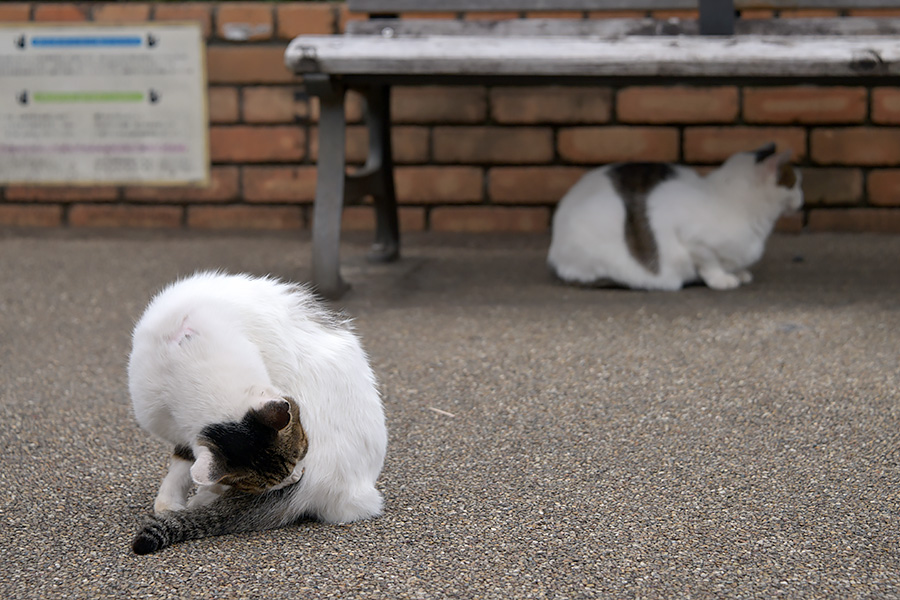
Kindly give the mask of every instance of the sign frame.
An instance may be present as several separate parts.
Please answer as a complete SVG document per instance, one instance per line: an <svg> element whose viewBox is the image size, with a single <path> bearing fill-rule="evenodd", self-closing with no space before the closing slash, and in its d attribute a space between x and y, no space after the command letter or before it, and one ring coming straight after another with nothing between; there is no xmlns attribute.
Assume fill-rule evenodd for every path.
<svg viewBox="0 0 900 600"><path fill-rule="evenodd" d="M208 82L206 44L201 25L195 22L184 21L96 23L40 22L0 23L0 39L8 39L11 35L17 46L19 33L24 43L40 38L45 48L57 44L75 48L72 57L90 55L90 49L100 49L92 56L109 55L109 46L125 46L133 48L140 44L133 38L141 38L140 46L152 47L154 39L171 39L173 35L192 38L184 43L182 54L189 65L190 75L179 74L179 78L191 77L193 82L190 90L179 87L175 94L185 102L191 102L189 121L198 120L190 126L196 135L202 128L202 141L189 135L187 144L169 144L165 142L150 144L138 142L122 146L134 151L140 159L144 148L165 152L170 149L179 150L185 145L192 154L190 171L188 175L99 177L95 174L79 172L76 177L52 179L5 177L0 167L0 186L73 187L104 186L112 187L127 186L205 188L211 183L211 160L209 134ZM138 92L111 91L105 92L64 92L28 98L27 101L71 103L81 108L95 104L101 107L118 103L120 107L139 101ZM0 78L6 79L0 93L7 94L29 78L0 74ZM11 140L0 121L0 148ZM148 78L159 84L166 75L156 74ZM78 152L79 140L66 147L71 152ZM151 87L145 97L153 104L154 91ZM8 98L0 101L0 117L4 111ZM169 97L164 88L158 95L160 99ZM116 146L104 146L111 156ZM132 80L139 80L143 75L131 75ZM9 54L9 49L3 48L0 52ZM44 77L52 82L52 74ZM127 79L130 75L123 75L121 80Z"/></svg>

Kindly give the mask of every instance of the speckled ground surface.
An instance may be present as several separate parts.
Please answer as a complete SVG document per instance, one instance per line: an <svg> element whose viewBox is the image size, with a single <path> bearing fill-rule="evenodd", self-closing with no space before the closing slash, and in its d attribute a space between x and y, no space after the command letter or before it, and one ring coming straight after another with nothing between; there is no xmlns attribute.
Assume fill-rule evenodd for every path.
<svg viewBox="0 0 900 600"><path fill-rule="evenodd" d="M0 598L669 598L893 598L900 590L900 237L819 235L773 238L750 286L730 293L695 287L675 294L573 289L554 283L543 266L546 237L407 237L404 262L386 267L365 264L363 239L344 246L345 274L356 287L339 305L354 317L384 391L391 440L381 483L387 511L380 519L343 526L303 523L287 529L189 542L143 558L130 554L129 543L141 516L149 509L166 462L167 449L136 427L129 409L125 373L131 326L154 291L180 274L216 267L303 280L309 274L309 240L283 235L205 235L96 232L6 233L0 235Z"/></svg>

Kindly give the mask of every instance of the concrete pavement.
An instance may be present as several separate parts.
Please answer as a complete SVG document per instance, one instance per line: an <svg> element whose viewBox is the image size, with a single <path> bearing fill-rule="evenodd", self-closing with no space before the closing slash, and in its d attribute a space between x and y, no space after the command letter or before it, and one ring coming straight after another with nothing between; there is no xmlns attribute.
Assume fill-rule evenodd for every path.
<svg viewBox="0 0 900 600"><path fill-rule="evenodd" d="M302 523L284 530L192 541L143 558L130 554L129 542L164 472L168 450L137 428L129 409L125 371L132 327L151 295L169 280L204 267L305 279L309 272L309 238L280 234L211 234L0 230L0 594L1 598L891 598L900 592L900 237L825 234L774 237L749 286L729 293L694 287L674 294L574 289L555 283L544 268L545 236L406 236L402 263L370 266L363 259L365 239L344 246L345 275L355 287L338 305L352 315L381 383L391 435L381 484L387 511L380 519L343 526Z"/></svg>

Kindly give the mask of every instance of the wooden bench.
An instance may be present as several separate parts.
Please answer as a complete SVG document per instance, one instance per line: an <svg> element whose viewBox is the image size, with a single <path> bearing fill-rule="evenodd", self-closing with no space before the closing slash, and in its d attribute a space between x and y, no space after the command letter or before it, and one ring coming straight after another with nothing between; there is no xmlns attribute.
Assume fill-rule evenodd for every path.
<svg viewBox="0 0 900 600"><path fill-rule="evenodd" d="M340 274L339 251L342 207L372 196L376 215L376 239L369 256L372 261L395 261L399 256L400 241L390 136L390 88L395 85L596 85L653 84L780 83L864 84L896 82L900 73L900 19L852 17L785 19L741 19L735 15L753 8L824 8L841 9L895 7L897 0L698 0L619 0L348 0L349 11L369 13L369 20L350 21L344 36L301 35L292 41L284 54L287 67L304 78L305 87L320 100L318 179L313 215L313 282L323 296L339 297L347 287ZM586 11L608 9L649 10L664 9L699 9L698 20L637 18L623 19L398 19L406 11L423 12L524 11L561 10ZM366 99L369 154L366 164L354 173L346 174L344 98L348 89L356 90Z"/></svg>

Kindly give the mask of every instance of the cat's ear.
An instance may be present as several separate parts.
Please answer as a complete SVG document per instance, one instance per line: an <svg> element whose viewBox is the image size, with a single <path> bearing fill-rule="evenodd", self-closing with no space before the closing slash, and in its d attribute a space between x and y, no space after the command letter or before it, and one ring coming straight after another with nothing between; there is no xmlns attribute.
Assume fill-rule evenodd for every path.
<svg viewBox="0 0 900 600"><path fill-rule="evenodd" d="M774 142L770 142L753 151L754 157L757 164L761 163L776 153L776 145Z"/></svg>
<svg viewBox="0 0 900 600"><path fill-rule="evenodd" d="M763 160L757 162L756 168L764 179L775 176L781 169L785 165L789 163L792 157L792 150L787 150L777 153L773 153Z"/></svg>
<svg viewBox="0 0 900 600"><path fill-rule="evenodd" d="M212 452L205 446L201 446L194 452L195 460L190 470L192 480L198 485L213 485L222 479L227 474L222 469Z"/></svg>
<svg viewBox="0 0 900 600"><path fill-rule="evenodd" d="M282 398L268 399L258 404L255 410L255 414L258 420L268 427L276 431L280 431L289 425L291 421L291 414L290 405L288 401Z"/></svg>

